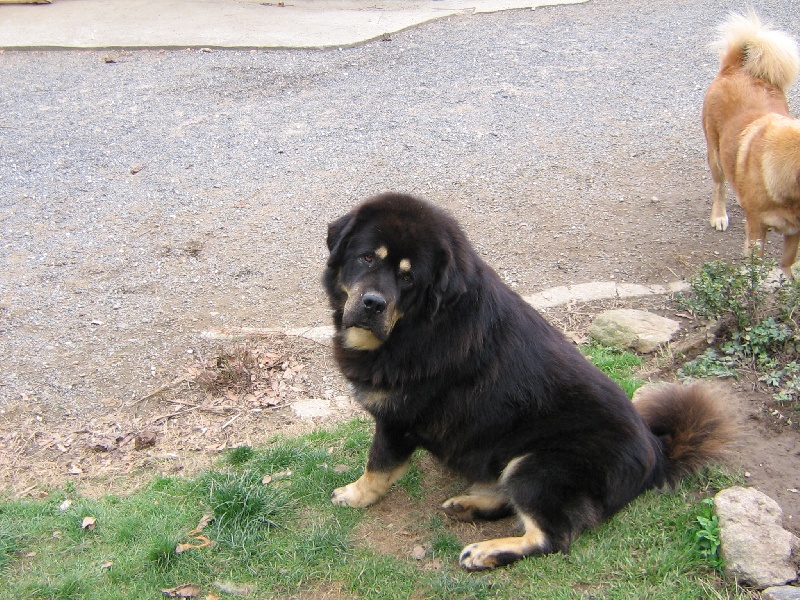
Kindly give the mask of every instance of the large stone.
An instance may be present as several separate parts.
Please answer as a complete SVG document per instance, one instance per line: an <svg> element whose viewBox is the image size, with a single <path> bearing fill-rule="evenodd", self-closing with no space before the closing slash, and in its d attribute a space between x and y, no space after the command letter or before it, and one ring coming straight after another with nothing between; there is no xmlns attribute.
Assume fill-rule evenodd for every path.
<svg viewBox="0 0 800 600"><path fill-rule="evenodd" d="M800 600L800 587L792 586L782 586L778 587L771 587L764 590L761 594L761 600Z"/></svg>
<svg viewBox="0 0 800 600"><path fill-rule="evenodd" d="M603 312L596 316L589 330L589 335L599 343L608 346L631 349L641 353L648 353L653 352L663 345L671 341L680 328L680 324L676 321L645 311L630 309L617 309Z"/></svg>
<svg viewBox="0 0 800 600"><path fill-rule="evenodd" d="M754 488L733 487L719 492L714 499L714 507L719 520L720 532L720 549L727 573L742 584L762 589L774 586L782 586L797 579L796 553L800 547L800 540L782 527L782 510L774 500Z"/></svg>

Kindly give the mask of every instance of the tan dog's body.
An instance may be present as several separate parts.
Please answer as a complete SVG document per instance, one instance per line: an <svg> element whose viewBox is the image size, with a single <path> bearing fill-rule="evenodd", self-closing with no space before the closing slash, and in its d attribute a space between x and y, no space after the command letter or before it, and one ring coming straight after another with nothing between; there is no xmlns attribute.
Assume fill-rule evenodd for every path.
<svg viewBox="0 0 800 600"><path fill-rule="evenodd" d="M720 71L707 90L703 107L703 126L708 147L708 160L714 182L714 193L710 223L717 231L728 228L725 181L730 183L745 213L746 221L745 253L749 253L755 245L762 254L767 230L773 228L784 235L784 250L780 265L784 273L791 278L791 267L795 260L800 239L800 122L790 116L785 93L796 77L800 63L794 41L784 34L764 28L752 12L747 17L733 15L720 27L721 39L717 42L721 55Z"/></svg>

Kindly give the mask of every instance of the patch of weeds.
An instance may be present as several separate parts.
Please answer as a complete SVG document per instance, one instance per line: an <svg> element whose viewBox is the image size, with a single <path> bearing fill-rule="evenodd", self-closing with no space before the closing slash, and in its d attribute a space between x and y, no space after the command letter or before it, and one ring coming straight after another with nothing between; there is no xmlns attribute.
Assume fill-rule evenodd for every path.
<svg viewBox="0 0 800 600"><path fill-rule="evenodd" d="M728 326L720 327L717 345L681 367L678 372L679 377L691 379L711 376L718 377L737 377L741 368L758 372L760 381L773 388L775 401L795 404L800 409L800 368L795 358L800 350L800 327L798 323L798 302L800 298L800 283L782 278L777 282L769 281L775 264L752 255L739 266L721 261L706 263L690 281L690 291L674 296L679 305L701 317L721 321Z"/></svg>
<svg viewBox="0 0 800 600"><path fill-rule="evenodd" d="M683 364L678 371L678 377L685 379L700 379L710 377L738 379L739 375L737 369L737 364L734 358L725 354L721 355L712 348L708 348L703 353L693 360Z"/></svg>
<svg viewBox="0 0 800 600"><path fill-rule="evenodd" d="M779 390L773 397L776 401L784 403L792 403L796 406L800 406L800 366L796 361L792 361L781 368L775 370L760 379Z"/></svg>
<svg viewBox="0 0 800 600"><path fill-rule="evenodd" d="M694 531L698 553L704 559L715 569L722 572L723 564L723 560L719 554L720 540L720 531L718 518L713 511L713 500L708 498L701 501L701 513L695 518Z"/></svg>
<svg viewBox="0 0 800 600"><path fill-rule="evenodd" d="M691 293L676 293L676 300L688 310L699 316L710 319L718 319L729 316L733 318L736 328L743 329L759 322L767 304L769 293L765 285L771 274L774 263L760 258L752 253L742 265L720 261L705 263L698 272L690 280Z"/></svg>

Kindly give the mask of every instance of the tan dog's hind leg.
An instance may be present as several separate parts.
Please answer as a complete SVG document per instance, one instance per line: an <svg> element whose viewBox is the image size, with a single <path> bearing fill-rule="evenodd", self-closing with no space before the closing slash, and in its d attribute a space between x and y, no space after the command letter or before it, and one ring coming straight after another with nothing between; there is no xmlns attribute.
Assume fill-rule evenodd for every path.
<svg viewBox="0 0 800 600"><path fill-rule="evenodd" d="M793 281L794 279L791 268L795 261L797 256L798 246L800 242L800 233L796 234L784 235L784 243L783 252L780 264L781 269L788 279Z"/></svg>
<svg viewBox="0 0 800 600"><path fill-rule="evenodd" d="M462 551L460 557L460 565L470 571L485 570L507 565L529 555L546 552L549 548L549 542L547 536L531 517L523 515L522 519L525 529L524 535L518 537L498 538L468 545Z"/></svg>
<svg viewBox="0 0 800 600"><path fill-rule="evenodd" d="M405 473L408 468L408 461L392 470L387 472L365 470L364 474L356 481L346 486L334 490L331 497L333 504L355 508L364 508L374 503L387 493L393 484L397 482Z"/></svg>
<svg viewBox="0 0 800 600"><path fill-rule="evenodd" d="M479 519L495 519L514 514L508 496L496 485L474 485L468 489L466 494L450 498L441 507L447 515L455 520L469 522Z"/></svg>
<svg viewBox="0 0 800 600"><path fill-rule="evenodd" d="M756 252L758 256L763 257L766 238L768 227L759 220L750 215L746 215L745 229L746 237L744 248L744 255L749 256L752 252Z"/></svg>
<svg viewBox="0 0 800 600"><path fill-rule="evenodd" d="M711 227L718 231L726 231L729 225L729 221L726 209L726 185L724 173L720 164L718 151L709 144L708 156L708 160L714 184L713 201L710 222Z"/></svg>

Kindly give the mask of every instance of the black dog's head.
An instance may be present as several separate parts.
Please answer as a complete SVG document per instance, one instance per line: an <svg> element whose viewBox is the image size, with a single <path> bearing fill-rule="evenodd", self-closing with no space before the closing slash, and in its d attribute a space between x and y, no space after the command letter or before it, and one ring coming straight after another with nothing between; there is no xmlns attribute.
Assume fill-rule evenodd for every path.
<svg viewBox="0 0 800 600"><path fill-rule="evenodd" d="M357 350L375 350L388 340L397 323L404 318L433 318L468 290L467 279L475 269L473 255L463 233L451 217L430 204L406 195L387 193L370 199L329 225L327 243L330 254L323 279L334 313L334 320L343 345Z"/></svg>

